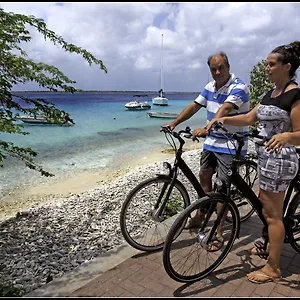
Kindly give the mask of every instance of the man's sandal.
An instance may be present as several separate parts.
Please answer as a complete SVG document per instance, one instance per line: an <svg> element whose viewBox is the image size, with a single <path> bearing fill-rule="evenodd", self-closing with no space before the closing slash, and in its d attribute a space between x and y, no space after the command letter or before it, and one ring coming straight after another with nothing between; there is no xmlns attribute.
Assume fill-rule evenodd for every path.
<svg viewBox="0 0 300 300"><path fill-rule="evenodd" d="M218 235L214 236L208 248L207 249L208 252L215 252L219 250L223 247L224 243L224 238L221 236L216 236Z"/></svg>
<svg viewBox="0 0 300 300"><path fill-rule="evenodd" d="M202 216L197 216L189 219L188 224L183 228L186 229L197 229L201 227L202 225L203 219L204 221L204 216L200 215Z"/></svg>

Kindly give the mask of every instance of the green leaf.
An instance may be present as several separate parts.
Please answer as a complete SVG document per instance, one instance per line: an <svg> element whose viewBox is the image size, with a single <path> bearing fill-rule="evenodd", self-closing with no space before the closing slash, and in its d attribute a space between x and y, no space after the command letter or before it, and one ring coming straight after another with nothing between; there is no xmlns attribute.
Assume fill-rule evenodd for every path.
<svg viewBox="0 0 300 300"><path fill-rule="evenodd" d="M30 133L22 131L23 126L18 123L18 116L22 114L35 116L42 115L49 119L53 119L56 121L61 121L61 117L64 112L55 107L55 105L43 99L32 99L18 95L12 93L12 86L16 84L23 84L27 82L34 82L49 91L63 91L69 93L74 93L82 90L72 86L77 82L68 77L55 66L48 65L42 62L36 62L29 58L21 45L25 43L30 42L32 38L28 29L28 25L32 27L38 32L43 35L44 39L49 41L70 53L75 53L79 55L91 65L98 65L100 69L107 73L107 69L101 60L93 56L93 54L86 50L68 42L48 28L44 20L31 15L15 14L10 12L6 12L0 7L0 68L1 72L0 83L0 106L4 107L0 112L0 132L26 135ZM13 157L24 163L26 167L38 171L44 176L55 176L34 163L33 157L38 154L30 148L23 148L7 142L0 140L0 167L3 167L3 161L9 156ZM20 103L29 104L25 106L20 105L19 99L24 100Z"/></svg>

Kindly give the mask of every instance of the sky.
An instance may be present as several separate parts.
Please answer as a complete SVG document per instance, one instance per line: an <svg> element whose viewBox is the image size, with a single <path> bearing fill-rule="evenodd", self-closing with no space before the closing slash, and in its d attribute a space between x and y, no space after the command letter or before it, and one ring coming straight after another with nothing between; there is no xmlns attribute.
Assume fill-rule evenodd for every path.
<svg viewBox="0 0 300 300"><path fill-rule="evenodd" d="M163 69L162 86L165 92L200 92L211 77L207 63L208 56L222 50L229 56L230 71L247 83L250 83L250 70L270 53L276 46L300 40L299 30L300 18L300 3L292 2L287 3L233 2L124 2L10 2L1 2L0 7L9 12L33 15L44 20L49 28L69 42L88 50L97 58L102 60L108 71L107 74L97 66L91 66L79 55L69 53L45 40L41 35L31 28L32 40L21 45L33 61L54 65L71 79L76 81L75 87L85 90L114 91L158 91L161 86L161 69ZM15 90L37 90L38 86L31 83L15 86Z"/></svg>

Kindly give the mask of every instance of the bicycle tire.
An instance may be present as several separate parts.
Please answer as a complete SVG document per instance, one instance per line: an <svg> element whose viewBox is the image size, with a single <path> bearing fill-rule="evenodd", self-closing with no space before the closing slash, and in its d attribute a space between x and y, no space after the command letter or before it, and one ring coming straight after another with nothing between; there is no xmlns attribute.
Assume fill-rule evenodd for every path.
<svg viewBox="0 0 300 300"><path fill-rule="evenodd" d="M201 243L203 237L211 228L215 221L214 219L217 215L214 210L213 214L206 213L207 225L202 225L201 232L199 228L194 231L192 230L182 230L178 236L178 231L187 220L197 210L204 206L206 208L211 205L217 205L217 203L224 203L224 199L219 195L215 196L206 196L197 200L179 214L176 220L171 227L167 236L163 250L163 263L165 270L170 277L176 281L190 283L200 280L207 276L217 268L227 256L232 247L239 232L240 226L240 217L235 203L230 199L228 203L228 214L232 214L231 223L225 221L223 228L223 233L224 243L221 249L215 252L208 252Z"/></svg>
<svg viewBox="0 0 300 300"><path fill-rule="evenodd" d="M300 193L297 193L293 198L289 206L286 216L293 218L298 220L298 224L294 224L292 223L288 225L291 228L286 229L286 233L288 237L290 244L293 248L295 250L299 253L300 253Z"/></svg>
<svg viewBox="0 0 300 300"><path fill-rule="evenodd" d="M145 180L139 184L129 193L124 202L121 209L120 220L120 226L122 234L127 243L138 250L145 251L155 251L162 248L168 231L178 212L180 212L190 204L190 198L185 188L181 182L176 180L168 201L163 215L163 219L159 220L153 216L154 211L153 208L165 183L166 191L167 191L171 182L171 178L166 176L167 177L156 177Z"/></svg>
<svg viewBox="0 0 300 300"><path fill-rule="evenodd" d="M258 183L257 164L255 161L246 159L241 161L238 168L239 173L246 182L255 192L258 196L259 185ZM232 199L236 204L238 208L240 214L240 218L241 222L243 222L250 218L255 211L252 205L250 200L237 189L233 183L232 184L233 186L231 191L232 195ZM230 219L226 220L230 222Z"/></svg>

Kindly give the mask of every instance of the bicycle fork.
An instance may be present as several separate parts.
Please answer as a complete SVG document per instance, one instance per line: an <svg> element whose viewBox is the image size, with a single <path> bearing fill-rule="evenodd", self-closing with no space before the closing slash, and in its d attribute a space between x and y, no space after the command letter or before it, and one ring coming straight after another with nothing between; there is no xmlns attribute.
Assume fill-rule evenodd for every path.
<svg viewBox="0 0 300 300"><path fill-rule="evenodd" d="M210 243L216 234L217 229L220 224L224 214L228 206L228 205L227 201L224 201L224 202L221 209L220 208L220 212L217 212L217 205L216 203L212 203L209 208L205 218L202 226L197 235L197 240L201 246L205 249L207 249L210 247ZM217 216L217 218L212 227L207 233L203 231L207 224L211 216L216 210Z"/></svg>
<svg viewBox="0 0 300 300"><path fill-rule="evenodd" d="M172 179L170 185L169 184L168 182L164 183L163 187L161 191L157 202L156 203L152 212L152 215L154 219L160 222L162 222L164 219L163 213L165 209L166 205L168 201L177 177L177 170L172 170L169 175L172 175ZM169 185L169 188L166 194L165 193L168 186ZM163 198L163 201L161 205L160 204L162 200Z"/></svg>

